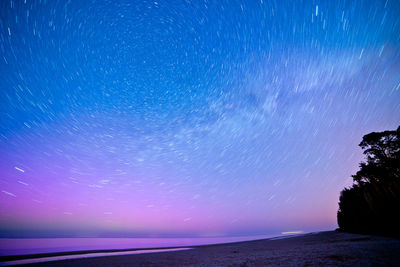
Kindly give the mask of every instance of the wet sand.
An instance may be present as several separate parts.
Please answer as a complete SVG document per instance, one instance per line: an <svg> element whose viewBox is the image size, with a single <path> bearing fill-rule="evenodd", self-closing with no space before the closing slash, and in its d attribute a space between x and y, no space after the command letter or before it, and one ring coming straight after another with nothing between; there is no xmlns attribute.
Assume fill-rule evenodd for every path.
<svg viewBox="0 0 400 267"><path fill-rule="evenodd" d="M268 239L216 245L196 246L188 250L149 253L145 254L127 255L73 259L32 264L28 266L400 266L400 240L383 237L360 235L330 231L280 239Z"/></svg>

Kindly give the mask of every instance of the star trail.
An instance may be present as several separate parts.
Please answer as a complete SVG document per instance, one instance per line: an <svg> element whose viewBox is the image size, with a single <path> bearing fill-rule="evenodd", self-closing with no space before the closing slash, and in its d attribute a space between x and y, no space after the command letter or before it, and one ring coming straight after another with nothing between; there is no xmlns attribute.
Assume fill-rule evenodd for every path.
<svg viewBox="0 0 400 267"><path fill-rule="evenodd" d="M0 236L89 236L116 235L139 236L188 236L264 234L280 231L310 231L336 228L337 199L342 188L349 185L362 157L358 144L365 133L397 128L400 122L400 2L395 0L373 1L286 1L270 0L248 1L114 1L15 0L0 2Z"/></svg>

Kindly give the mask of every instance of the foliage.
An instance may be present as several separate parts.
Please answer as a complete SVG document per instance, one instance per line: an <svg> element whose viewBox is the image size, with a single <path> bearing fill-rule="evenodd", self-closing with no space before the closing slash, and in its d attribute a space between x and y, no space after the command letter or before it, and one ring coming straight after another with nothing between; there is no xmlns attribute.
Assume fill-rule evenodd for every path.
<svg viewBox="0 0 400 267"><path fill-rule="evenodd" d="M338 223L340 230L351 232L387 235L400 237L400 125L396 131L373 132L364 136L362 141L359 146L363 149L366 156L366 161L360 164L360 169L356 174L352 176L354 183L352 187L344 189L341 193L339 201L339 208L337 216Z"/></svg>

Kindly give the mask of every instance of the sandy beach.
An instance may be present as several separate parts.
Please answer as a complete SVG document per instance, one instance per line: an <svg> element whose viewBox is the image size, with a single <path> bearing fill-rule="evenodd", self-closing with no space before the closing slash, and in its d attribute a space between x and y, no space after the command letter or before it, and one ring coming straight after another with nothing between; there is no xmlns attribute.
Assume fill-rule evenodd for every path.
<svg viewBox="0 0 400 267"><path fill-rule="evenodd" d="M400 240L390 238L328 231L328 232L312 233L294 237L259 240L226 244L199 246L191 247L187 250L129 255L98 257L64 260L33 264L29 266L269 266L387 266L400 266Z"/></svg>

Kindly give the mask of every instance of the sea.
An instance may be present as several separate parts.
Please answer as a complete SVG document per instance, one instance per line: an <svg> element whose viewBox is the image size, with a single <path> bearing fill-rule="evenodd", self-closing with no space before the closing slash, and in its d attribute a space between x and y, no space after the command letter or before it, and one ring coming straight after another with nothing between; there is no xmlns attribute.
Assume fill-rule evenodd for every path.
<svg viewBox="0 0 400 267"><path fill-rule="evenodd" d="M178 238L11 238L0 238L0 256L21 255L47 253L68 252L92 250L114 250L133 249L156 248L163 248L182 247L202 245L226 243L254 240L276 237L282 234L247 236L213 237Z"/></svg>

